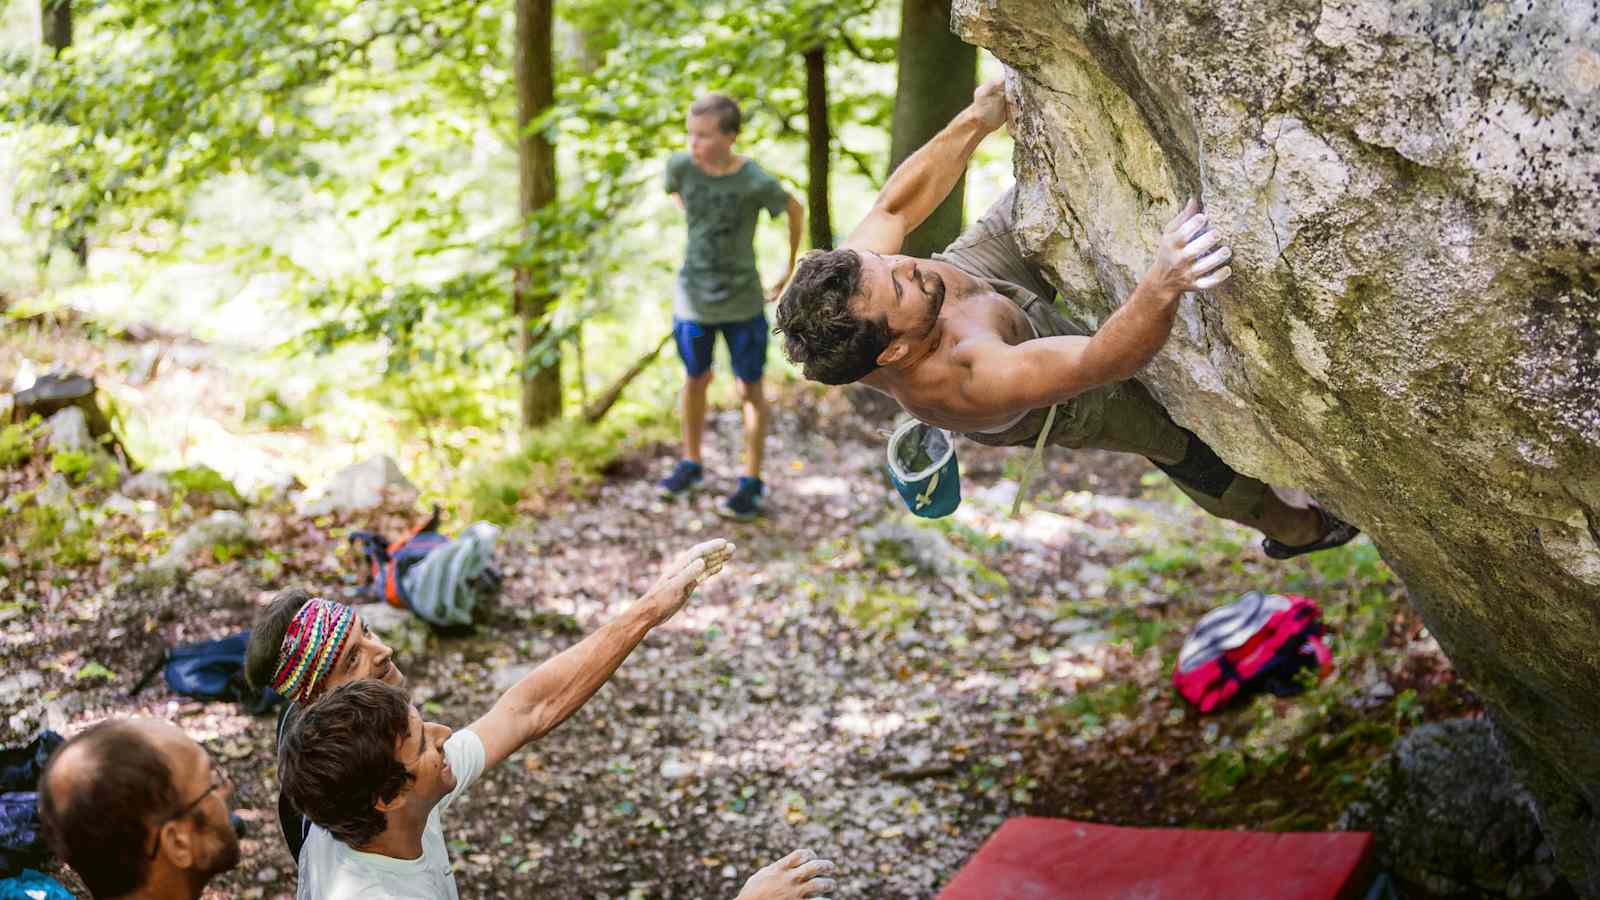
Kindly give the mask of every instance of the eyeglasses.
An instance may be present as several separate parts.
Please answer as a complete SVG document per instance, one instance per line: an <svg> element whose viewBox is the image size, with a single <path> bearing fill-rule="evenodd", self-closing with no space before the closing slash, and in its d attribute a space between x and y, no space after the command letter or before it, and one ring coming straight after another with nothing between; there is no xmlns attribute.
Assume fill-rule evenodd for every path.
<svg viewBox="0 0 1600 900"><path fill-rule="evenodd" d="M234 786L232 780L224 770L214 765L211 769L210 786L197 798L162 820L156 827L156 838L147 858L154 859L159 851L161 835L165 824L187 815L214 792L229 790Z"/></svg>

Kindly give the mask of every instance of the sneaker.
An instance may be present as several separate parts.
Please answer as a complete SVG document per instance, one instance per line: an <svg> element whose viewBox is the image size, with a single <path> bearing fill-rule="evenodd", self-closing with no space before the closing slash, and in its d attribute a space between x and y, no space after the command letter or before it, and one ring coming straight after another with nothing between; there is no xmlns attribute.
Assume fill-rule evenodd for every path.
<svg viewBox="0 0 1600 900"><path fill-rule="evenodd" d="M746 476L740 478L736 490L721 504L717 507L717 513L725 517L743 521L754 519L761 512L765 491L764 484L760 479Z"/></svg>
<svg viewBox="0 0 1600 900"><path fill-rule="evenodd" d="M658 482L659 494L665 499L673 499L683 495L700 484L704 476L703 465L687 460L680 460L669 477Z"/></svg>

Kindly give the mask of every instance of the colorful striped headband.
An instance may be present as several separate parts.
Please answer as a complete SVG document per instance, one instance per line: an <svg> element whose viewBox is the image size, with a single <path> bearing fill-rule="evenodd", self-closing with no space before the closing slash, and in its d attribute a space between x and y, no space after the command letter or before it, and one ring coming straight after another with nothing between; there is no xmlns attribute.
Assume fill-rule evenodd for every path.
<svg viewBox="0 0 1600 900"><path fill-rule="evenodd" d="M311 599L294 617L286 630L280 649L279 664L271 687L280 695L294 702L303 704L316 693L317 687L339 657L350 634L355 612L350 606L322 599Z"/></svg>

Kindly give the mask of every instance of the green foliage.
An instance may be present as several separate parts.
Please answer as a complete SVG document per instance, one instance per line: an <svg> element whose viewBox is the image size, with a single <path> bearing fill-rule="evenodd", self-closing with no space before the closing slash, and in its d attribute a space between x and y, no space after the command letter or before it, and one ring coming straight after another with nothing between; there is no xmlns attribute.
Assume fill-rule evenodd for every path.
<svg viewBox="0 0 1600 900"><path fill-rule="evenodd" d="M99 662L91 661L80 668L74 678L79 681L94 680L113 681L117 678L116 673Z"/></svg>
<svg viewBox="0 0 1600 900"><path fill-rule="evenodd" d="M500 523L509 522L523 502L551 493L580 494L597 481L603 471L623 454L656 440L670 440L674 433L672 419L660 413L641 412L631 415L620 409L594 427L568 418L524 434L520 450L470 469L456 489L471 517Z"/></svg>
<svg viewBox="0 0 1600 900"><path fill-rule="evenodd" d="M237 500L242 499L234 485L214 469L204 465L195 465L174 470L168 477L170 483L177 492L196 494L209 494L216 492L228 495Z"/></svg>
<svg viewBox="0 0 1600 900"><path fill-rule="evenodd" d="M35 414L25 422L9 424L0 429L0 468L12 468L20 465L31 459L35 450L35 444L41 433L41 418Z"/></svg>
<svg viewBox="0 0 1600 900"><path fill-rule="evenodd" d="M69 510L56 506L35 504L24 507L18 515L22 548L29 555L63 566L77 566L98 560L100 553L93 532Z"/></svg>
<svg viewBox="0 0 1600 900"><path fill-rule="evenodd" d="M901 593L884 586L871 586L859 591L846 591L836 597L834 604L840 614L853 622L862 630L893 633L909 626L924 612L924 605L917 597Z"/></svg>
<svg viewBox="0 0 1600 900"><path fill-rule="evenodd" d="M1117 715L1127 715L1140 704L1140 687L1136 681L1118 680L1077 694L1059 708L1059 714L1067 719L1076 720L1081 727L1091 728L1101 726Z"/></svg>
<svg viewBox="0 0 1600 900"><path fill-rule="evenodd" d="M52 455L50 465L53 470L62 474L75 483L91 483L98 487L107 489L116 485L120 472L116 463L103 453L77 450L59 450Z"/></svg>

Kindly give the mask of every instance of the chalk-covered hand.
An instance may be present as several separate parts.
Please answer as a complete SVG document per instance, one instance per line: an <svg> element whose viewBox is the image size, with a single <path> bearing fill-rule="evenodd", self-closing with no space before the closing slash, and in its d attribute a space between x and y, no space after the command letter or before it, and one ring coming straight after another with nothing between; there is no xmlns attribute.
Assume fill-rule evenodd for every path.
<svg viewBox="0 0 1600 900"><path fill-rule="evenodd" d="M1183 211L1166 226L1158 244L1155 261L1146 277L1151 286L1164 293L1177 295L1187 291L1208 289L1222 283L1232 274L1226 263L1231 259L1231 248L1222 242L1221 236L1211 228L1207 216L1199 210L1198 201L1191 198Z"/></svg>
<svg viewBox="0 0 1600 900"><path fill-rule="evenodd" d="M799 849L758 871L748 879L735 900L801 900L806 897L815 900L826 900L825 895L834 890L836 882L829 877L836 869L831 861L819 858L811 850Z"/></svg>
<svg viewBox="0 0 1600 900"><path fill-rule="evenodd" d="M698 544L671 560L664 568L660 577L639 602L649 605L657 626L664 623L679 611L698 587L721 569L733 553L735 546L724 539L715 539Z"/></svg>
<svg viewBox="0 0 1600 900"><path fill-rule="evenodd" d="M1007 124L1008 109L1003 79L997 78L985 82L977 87L974 93L974 98L970 108L977 116L982 125L990 132Z"/></svg>

